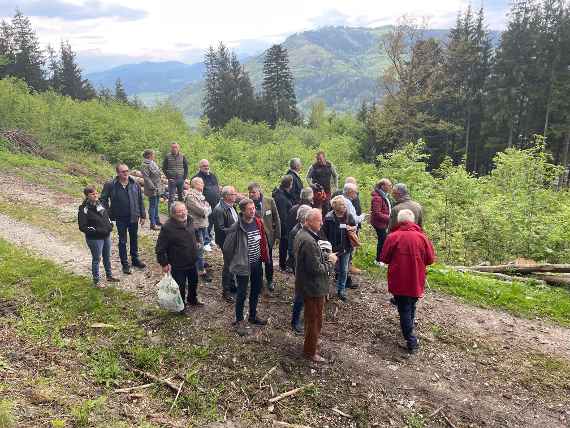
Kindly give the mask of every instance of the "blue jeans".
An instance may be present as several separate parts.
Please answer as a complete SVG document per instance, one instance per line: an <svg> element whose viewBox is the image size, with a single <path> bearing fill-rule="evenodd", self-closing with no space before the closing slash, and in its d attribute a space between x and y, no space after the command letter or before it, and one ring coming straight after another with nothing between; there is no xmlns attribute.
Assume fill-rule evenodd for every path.
<svg viewBox="0 0 570 428"><path fill-rule="evenodd" d="M262 262L258 261L257 263L250 264L250 275L244 275L246 276L238 275L236 276L238 285L236 299L236 321L242 321L244 318L244 308L248 283L251 282L249 297L249 319L252 320L256 319L257 315L257 306L259 297L263 283L263 269Z"/></svg>
<svg viewBox="0 0 570 428"><path fill-rule="evenodd" d="M130 245L130 253L132 261L134 262L138 260L138 222L131 223L119 220L116 220L117 231L119 238L119 244L118 244L121 263L124 267L129 266L127 254L127 233L128 233Z"/></svg>
<svg viewBox="0 0 570 428"><path fill-rule="evenodd" d="M160 223L159 214L159 208L160 196L152 196L148 198L149 200L149 209L148 207L149 219L150 225L156 225Z"/></svg>
<svg viewBox="0 0 570 428"><path fill-rule="evenodd" d="M418 347L417 338L414 333L414 324L416 308L416 304L419 298L395 295L394 297L397 305L402 333L407 343L408 349L414 349Z"/></svg>
<svg viewBox="0 0 570 428"><path fill-rule="evenodd" d="M303 310L304 304L304 298L302 294L300 293L295 292L292 311L292 319L291 323L292 327L299 326L301 326L300 321L300 317Z"/></svg>
<svg viewBox="0 0 570 428"><path fill-rule="evenodd" d="M196 265L198 272L203 272L205 268L204 261L204 247L203 244L198 252L198 255ZM200 239L202 243L204 243L206 239L207 234L208 236L207 228L198 228L197 230L199 238Z"/></svg>
<svg viewBox="0 0 570 428"><path fill-rule="evenodd" d="M338 261L336 267L336 271L337 277L336 282L337 294L345 294L346 285L347 281L349 264L351 255L352 252L348 251L338 257Z"/></svg>
<svg viewBox="0 0 570 428"><path fill-rule="evenodd" d="M100 281L99 266L102 257L107 278L112 276L111 259L110 260L111 252L111 239L110 235L106 238L102 239L92 239L86 238L86 242L91 252L92 258L92 276L95 281Z"/></svg>

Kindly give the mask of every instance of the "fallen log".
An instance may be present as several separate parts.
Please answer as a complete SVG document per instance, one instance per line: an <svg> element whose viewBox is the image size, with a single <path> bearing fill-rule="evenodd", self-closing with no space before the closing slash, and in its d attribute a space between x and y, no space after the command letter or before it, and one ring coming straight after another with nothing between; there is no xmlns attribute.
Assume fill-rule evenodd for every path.
<svg viewBox="0 0 570 428"><path fill-rule="evenodd" d="M546 282L540 279L519 276L505 275L507 274L488 272L482 272L466 267L454 267L452 268L458 271L458 272L467 273L474 275L485 277L492 278L503 281L510 282L517 281L526 283L531 282L536 283L542 285L546 285Z"/></svg>
<svg viewBox="0 0 570 428"><path fill-rule="evenodd" d="M570 277L566 276L556 275L551 275L543 273L536 273L531 276L550 285L570 287Z"/></svg>
<svg viewBox="0 0 570 428"><path fill-rule="evenodd" d="M506 265L486 266L471 266L467 268L481 272L486 272L510 274L527 274L535 272L567 273L570 273L570 264L548 264L526 265L519 265L510 264Z"/></svg>

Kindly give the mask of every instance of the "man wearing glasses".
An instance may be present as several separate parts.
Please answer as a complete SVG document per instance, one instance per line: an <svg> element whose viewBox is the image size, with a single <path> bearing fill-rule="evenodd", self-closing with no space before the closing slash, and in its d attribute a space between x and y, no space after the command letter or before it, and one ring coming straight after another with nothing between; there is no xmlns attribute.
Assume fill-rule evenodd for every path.
<svg viewBox="0 0 570 428"><path fill-rule="evenodd" d="M100 199L102 203L109 211L109 217L116 222L117 230L119 237L119 253L124 274L131 274L127 253L127 233L129 238L132 266L140 268L144 268L147 265L141 261L138 256L138 223L144 225L146 216L144 207L143 194L140 187L133 178L129 176L129 169L127 165L121 163L116 166L117 177L105 184L102 191Z"/></svg>

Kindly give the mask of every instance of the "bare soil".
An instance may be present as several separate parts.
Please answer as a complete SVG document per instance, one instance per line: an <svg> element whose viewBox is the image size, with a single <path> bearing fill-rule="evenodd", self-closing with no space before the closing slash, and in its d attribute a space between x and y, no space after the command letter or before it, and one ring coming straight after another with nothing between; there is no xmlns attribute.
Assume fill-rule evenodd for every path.
<svg viewBox="0 0 570 428"><path fill-rule="evenodd" d="M475 307L443 294L429 291L418 307L418 331L422 350L411 358L399 348L400 336L397 313L390 303L385 284L365 275L356 278L361 287L350 292L348 305L332 299L327 303L322 348L329 362L321 366L310 364L299 357L302 340L289 330L294 277L275 271L276 292L265 293L259 305L261 316L269 318L269 325L263 329L253 329L250 337L240 338L232 333L233 307L222 300L220 287L221 255L218 250L206 255L214 281L200 286L199 294L206 307L188 315L193 327L208 329L215 327L228 331L236 345L246 347L262 345L269 356L281 362L275 376L287 378L287 368L291 365L315 379L323 392L319 401L319 418L304 422L312 426L447 426L570 427L570 330L545 321L522 319L503 312ZM76 274L89 275L90 257L88 250L64 236L55 236L36 227L0 214L0 236L59 264ZM40 189L14 176L0 175L0 193L9 191L12 199L62 210L61 222L75 214L80 201L61 193ZM133 293L146 303L156 304L156 284L162 275L148 247L144 256L149 267L130 276L120 275L118 260L114 259L114 268L121 280L118 287ZM262 425L272 425L274 419L291 413L284 399ZM2 330L2 349L17 340L8 327ZM12 366L28 348L14 342ZM160 332L161 321L154 320L144 326L151 332ZM131 410L143 413L144 401L130 403ZM242 415L232 403L228 418L239 419ZM0 302L0 317L11 310L9 302ZM251 409L250 399L243 396L234 398L240 403L248 399L241 409ZM415 415L423 414L423 425L414 425ZM153 237L157 234L144 227L143 234ZM26 388L24 384L14 393L23 394ZM341 416L333 407L352 417ZM334 389L344 394L335 396Z"/></svg>

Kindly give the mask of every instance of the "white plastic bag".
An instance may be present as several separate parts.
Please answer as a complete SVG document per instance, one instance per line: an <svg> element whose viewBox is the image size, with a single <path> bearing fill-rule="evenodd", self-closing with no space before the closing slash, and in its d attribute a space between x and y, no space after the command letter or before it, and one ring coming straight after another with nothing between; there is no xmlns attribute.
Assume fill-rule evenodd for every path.
<svg viewBox="0 0 570 428"><path fill-rule="evenodd" d="M173 312L179 312L183 310L185 306L182 300L178 284L176 282L172 277L170 273L166 273L160 282L158 286L158 295L159 303L160 307L166 310Z"/></svg>

